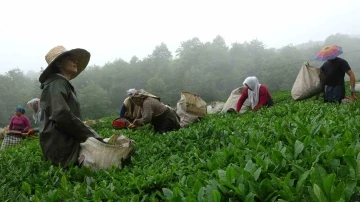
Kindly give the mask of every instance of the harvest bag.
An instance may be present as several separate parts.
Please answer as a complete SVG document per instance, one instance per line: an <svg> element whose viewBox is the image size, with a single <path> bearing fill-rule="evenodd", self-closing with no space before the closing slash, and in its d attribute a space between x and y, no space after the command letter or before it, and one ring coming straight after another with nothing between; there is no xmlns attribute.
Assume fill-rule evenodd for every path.
<svg viewBox="0 0 360 202"><path fill-rule="evenodd" d="M129 121L123 118L118 118L114 120L112 124L112 127L115 129L125 129L130 125Z"/></svg>
<svg viewBox="0 0 360 202"><path fill-rule="evenodd" d="M122 161L130 158L133 153L135 145L134 141L125 136L121 135L116 141L117 145L112 145L104 143L92 137L88 138L85 142L80 144L81 148L79 156L79 162L84 166L89 167L94 170L106 169L115 166L121 166Z"/></svg>
<svg viewBox="0 0 360 202"><path fill-rule="evenodd" d="M193 123L205 117L207 108L206 102L198 95L193 94L188 92L182 92L181 94L181 98L178 102L177 105L177 109L176 113L180 118L180 126L182 127L186 127L192 123Z"/></svg>
<svg viewBox="0 0 360 202"><path fill-rule="evenodd" d="M223 102L212 102L210 106L209 104L207 107L207 113L210 114L214 114L221 111L223 108L225 103Z"/></svg>
<svg viewBox="0 0 360 202"><path fill-rule="evenodd" d="M356 91L360 91L360 83L355 83L355 89Z"/></svg>
<svg viewBox="0 0 360 202"><path fill-rule="evenodd" d="M230 109L230 111L234 111L236 110L236 106L238 101L239 100L243 90L246 87L241 87L234 89L231 93L224 106L221 112L222 113L227 113ZM249 99L246 99L242 107L239 112L240 113L244 113L247 111L247 107L251 106L251 103Z"/></svg>
<svg viewBox="0 0 360 202"><path fill-rule="evenodd" d="M320 69L316 67L310 66L304 63L300 70L298 75L295 81L291 91L292 98L297 101L307 99L312 97L318 94L322 91L320 79Z"/></svg>

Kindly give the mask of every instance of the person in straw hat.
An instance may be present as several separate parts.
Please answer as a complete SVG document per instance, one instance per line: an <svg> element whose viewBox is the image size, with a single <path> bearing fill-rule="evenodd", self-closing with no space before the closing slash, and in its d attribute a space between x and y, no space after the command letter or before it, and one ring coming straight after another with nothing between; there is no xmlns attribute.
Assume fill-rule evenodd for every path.
<svg viewBox="0 0 360 202"><path fill-rule="evenodd" d="M146 124L150 124L154 126L154 131L161 133L172 131L180 129L180 125L179 118L176 114L176 112L166 105L161 102L159 98L148 93L142 90L133 93L131 98L135 104L140 107L139 112L137 117L129 127L130 128L135 128L139 126L142 126Z"/></svg>
<svg viewBox="0 0 360 202"><path fill-rule="evenodd" d="M84 49L77 49L67 50L62 46L58 46L53 48L46 54L45 59L48 65L39 78L41 85L42 92L40 100L41 113L40 140L40 144L45 160L50 160L53 165L59 165L63 167L67 167L72 164L76 165L80 164L78 159L80 148L80 143L86 141L86 138L93 137L102 142L102 138L92 129L81 121L80 108L75 89L69 81L77 77L86 67L90 59L90 53Z"/></svg>

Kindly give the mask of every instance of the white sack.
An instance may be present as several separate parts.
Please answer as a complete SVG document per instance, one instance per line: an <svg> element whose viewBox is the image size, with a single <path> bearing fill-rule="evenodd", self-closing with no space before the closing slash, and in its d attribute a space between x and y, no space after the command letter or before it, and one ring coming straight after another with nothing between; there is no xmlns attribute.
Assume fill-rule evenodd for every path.
<svg viewBox="0 0 360 202"><path fill-rule="evenodd" d="M231 93L229 97L224 105L223 109L222 109L221 113L225 113L229 110L231 109L236 110L236 106L238 101L239 100L243 90L246 87L240 87L235 89L231 92ZM242 107L239 112L241 114L246 112L248 107L251 106L251 103L249 99L246 99Z"/></svg>
<svg viewBox="0 0 360 202"><path fill-rule="evenodd" d="M210 106L209 104L207 107L207 113L210 114L214 114L218 112L222 112L221 111L223 108L225 104L224 102L212 102Z"/></svg>
<svg viewBox="0 0 360 202"><path fill-rule="evenodd" d="M292 88L291 93L293 99L297 101L302 100L304 100L312 97L320 93L321 93L321 86L319 74L320 74L320 69L316 67L310 66L309 66L304 63L300 70Z"/></svg>
<svg viewBox="0 0 360 202"><path fill-rule="evenodd" d="M79 159L84 158L82 165L90 168L94 170L106 169L115 166L121 166L122 160L130 158L131 155L134 149L135 143L134 141L125 136L121 135L116 142L119 145L112 145L103 143L96 139L92 137L88 138L85 142L80 144L81 148L79 156Z"/></svg>
<svg viewBox="0 0 360 202"><path fill-rule="evenodd" d="M358 93L360 90L360 83L355 83L355 89Z"/></svg>
<svg viewBox="0 0 360 202"><path fill-rule="evenodd" d="M198 121L200 117L201 118L205 117L207 108L206 102L198 95L186 92L182 92L181 94L181 98L178 102L177 104L177 108L176 112L180 118L180 126L182 127L186 127L192 123Z"/></svg>

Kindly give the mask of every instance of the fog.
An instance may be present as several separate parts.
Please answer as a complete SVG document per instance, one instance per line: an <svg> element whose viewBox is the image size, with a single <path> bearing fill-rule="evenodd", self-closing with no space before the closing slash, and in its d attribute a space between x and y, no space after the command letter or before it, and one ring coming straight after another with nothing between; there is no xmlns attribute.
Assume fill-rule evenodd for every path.
<svg viewBox="0 0 360 202"><path fill-rule="evenodd" d="M56 1L35 0L31 1L3 1L0 11L0 74L15 68L18 68L26 72L30 70L38 72L40 68L46 66L44 56L51 48L57 45L63 45L69 49L79 47L89 50L92 54L90 65L102 65L120 58L129 61L134 54L141 59L150 55L155 46L161 43L165 43L173 54L183 41L196 37L203 41L210 41L218 35L223 37L227 45L237 42L241 43L255 39L262 41L268 47L280 48L289 44L299 44L305 42L323 40L331 34L340 33L350 35L360 35L360 17L358 13L360 2L353 0L340 2L335 0L319 1L285 1L279 0L271 1L205 1L201 0L193 1L112 1L108 0L92 2L80 0L76 1L64 0L60 2Z"/></svg>
<svg viewBox="0 0 360 202"><path fill-rule="evenodd" d="M248 76L256 76L271 92L291 89L302 64L306 61L319 68L323 63L314 61L314 56L323 46L336 44L343 47L344 53L340 56L348 61L357 78L360 79L360 17L358 13L360 3L356 1L318 1L314 2L306 1L299 2L289 1L180 1L133 1L129 2L105 1L90 2L82 1L24 1L10 1L3 3L0 9L0 84L0 127L7 125L16 105L26 106L27 101L41 95L38 79L41 67L46 68L45 55L50 49L58 45L63 45L67 48L85 48L92 54L90 62L86 70L75 79L71 81L77 91L83 114L83 119L95 119L107 116L117 116L128 88L144 89L160 97L165 104L175 107L182 91L197 93L207 102L226 100L232 90L241 86L244 79Z"/></svg>

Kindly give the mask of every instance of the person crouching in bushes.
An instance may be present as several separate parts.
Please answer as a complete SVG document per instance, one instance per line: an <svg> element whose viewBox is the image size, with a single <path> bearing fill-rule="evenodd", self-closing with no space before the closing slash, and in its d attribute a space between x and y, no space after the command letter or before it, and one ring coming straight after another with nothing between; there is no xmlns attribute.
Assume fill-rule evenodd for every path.
<svg viewBox="0 0 360 202"><path fill-rule="evenodd" d="M129 122L133 122L135 119L137 115L139 110L139 106L135 105L131 98L131 95L137 91L134 89L129 89L127 92L128 97L124 100L120 113L120 118L123 118L129 121Z"/></svg>
<svg viewBox="0 0 360 202"><path fill-rule="evenodd" d="M237 104L236 111L239 112L243 104L248 97L250 99L252 111L255 111L264 106L268 107L273 106L273 101L271 96L266 86L265 85L261 85L256 77L252 76L253 77L247 77L243 83L245 87L239 99Z"/></svg>
<svg viewBox="0 0 360 202"><path fill-rule="evenodd" d="M27 116L23 115L25 114L25 109L19 106L15 108L15 116L12 117L9 126L9 133L5 136L1 146L1 150L14 146L19 143L20 143L23 138L23 134L27 133L29 130L31 126L30 122Z"/></svg>
<svg viewBox="0 0 360 202"><path fill-rule="evenodd" d="M41 111L40 110L40 100L39 98L35 98L31 100L27 102L27 104L30 109L32 109L33 113L33 117L35 124L39 125L37 126L39 127L34 128L35 133L36 132L39 132L40 120Z"/></svg>
<svg viewBox="0 0 360 202"><path fill-rule="evenodd" d="M159 133L163 133L165 132L172 131L180 129L180 123L175 111L171 109L157 99L153 97L136 92L131 97L135 104L140 107L139 113L137 117L129 127L132 128L149 124L153 125L155 131Z"/></svg>
<svg viewBox="0 0 360 202"><path fill-rule="evenodd" d="M80 143L85 142L90 136L102 141L102 139L94 130L81 121L80 108L76 92L70 81L78 76L86 67L90 59L90 53L84 49L77 49L67 50L62 46L57 46L49 51L45 58L48 65L39 78L42 91L40 101L41 113L40 140L40 144L43 154L45 160L50 160L52 164L56 166L67 167L72 164L80 166L82 162L79 162Z"/></svg>

